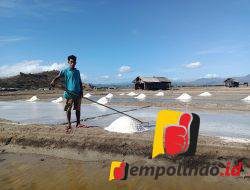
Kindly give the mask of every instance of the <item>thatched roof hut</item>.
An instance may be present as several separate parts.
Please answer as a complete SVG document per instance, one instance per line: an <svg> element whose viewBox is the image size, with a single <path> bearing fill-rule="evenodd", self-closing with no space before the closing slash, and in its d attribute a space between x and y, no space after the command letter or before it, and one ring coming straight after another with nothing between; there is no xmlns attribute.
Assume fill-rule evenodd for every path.
<svg viewBox="0 0 250 190"><path fill-rule="evenodd" d="M137 89L148 90L167 90L171 88L171 82L168 78L164 77L145 77L137 76L132 82L134 83L136 91Z"/></svg>

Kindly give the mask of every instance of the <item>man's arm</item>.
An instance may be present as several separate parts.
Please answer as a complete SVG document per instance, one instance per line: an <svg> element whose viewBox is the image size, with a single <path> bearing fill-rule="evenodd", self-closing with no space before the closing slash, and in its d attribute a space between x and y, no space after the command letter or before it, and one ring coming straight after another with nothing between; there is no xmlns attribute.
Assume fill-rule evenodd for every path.
<svg viewBox="0 0 250 190"><path fill-rule="evenodd" d="M60 77L61 76L60 73L51 81L50 85L53 87L55 86L55 83Z"/></svg>

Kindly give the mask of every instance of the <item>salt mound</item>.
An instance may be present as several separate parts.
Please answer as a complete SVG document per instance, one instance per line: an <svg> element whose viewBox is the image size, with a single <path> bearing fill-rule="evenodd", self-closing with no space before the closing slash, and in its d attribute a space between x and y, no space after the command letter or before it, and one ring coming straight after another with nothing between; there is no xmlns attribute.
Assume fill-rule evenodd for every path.
<svg viewBox="0 0 250 190"><path fill-rule="evenodd" d="M208 97L212 96L212 94L208 92L204 92L200 94L199 95L199 96L204 97Z"/></svg>
<svg viewBox="0 0 250 190"><path fill-rule="evenodd" d="M108 103L108 99L105 97L101 97L103 98L100 98L97 102L104 105Z"/></svg>
<svg viewBox="0 0 250 190"><path fill-rule="evenodd" d="M136 121L131 118L126 116L121 116L123 117L120 117L114 121L107 127L104 129L111 132L124 133L133 133L147 131L148 129L142 126L141 125L138 121Z"/></svg>
<svg viewBox="0 0 250 190"><path fill-rule="evenodd" d="M137 95L136 93L132 92L131 92L126 95L130 96L134 96Z"/></svg>
<svg viewBox="0 0 250 190"><path fill-rule="evenodd" d="M137 96L135 98L139 100L144 100L146 97L146 95L142 93Z"/></svg>
<svg viewBox="0 0 250 190"><path fill-rule="evenodd" d="M88 93L83 96L87 98L91 97L91 95L92 94Z"/></svg>
<svg viewBox="0 0 250 190"><path fill-rule="evenodd" d="M182 95L177 98L176 99L183 102L187 102L191 101L192 97L188 94L187 93L183 93Z"/></svg>
<svg viewBox="0 0 250 190"><path fill-rule="evenodd" d="M25 101L33 102L40 99L37 98L37 96L33 96L29 99Z"/></svg>
<svg viewBox="0 0 250 190"><path fill-rule="evenodd" d="M243 101L250 102L250 96L245 97L247 98L242 99Z"/></svg>
<svg viewBox="0 0 250 190"><path fill-rule="evenodd" d="M113 94L111 93L110 93L105 96L105 97L109 99L113 98Z"/></svg>
<svg viewBox="0 0 250 190"><path fill-rule="evenodd" d="M124 93L120 93L122 94L118 94L122 96L126 94Z"/></svg>
<svg viewBox="0 0 250 190"><path fill-rule="evenodd" d="M61 97L57 98L58 99L51 101L54 103L59 103L63 102L63 98Z"/></svg>
<svg viewBox="0 0 250 190"><path fill-rule="evenodd" d="M164 96L164 93L162 92L158 92L158 93L154 95L158 96Z"/></svg>

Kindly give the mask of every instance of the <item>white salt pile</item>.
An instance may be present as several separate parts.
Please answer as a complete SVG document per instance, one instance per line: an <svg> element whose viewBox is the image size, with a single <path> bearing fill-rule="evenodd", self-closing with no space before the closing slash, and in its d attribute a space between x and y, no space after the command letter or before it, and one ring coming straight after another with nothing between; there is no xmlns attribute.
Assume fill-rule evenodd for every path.
<svg viewBox="0 0 250 190"><path fill-rule="evenodd" d="M25 101L34 102L37 100L40 100L36 97L38 96L33 96L29 99Z"/></svg>
<svg viewBox="0 0 250 190"><path fill-rule="evenodd" d="M242 99L243 101L250 102L250 96L245 97L247 98Z"/></svg>
<svg viewBox="0 0 250 190"><path fill-rule="evenodd" d="M199 96L204 97L208 97L212 96L212 94L208 92L204 92L200 94L199 95Z"/></svg>
<svg viewBox="0 0 250 190"><path fill-rule="evenodd" d="M108 103L109 101L109 99L105 97L103 97L98 100L97 101L99 104L93 103L92 105L98 108L100 111L104 112L108 109L106 107L102 106L103 104L104 105ZM102 104L102 105L98 105L101 104Z"/></svg>
<svg viewBox="0 0 250 190"><path fill-rule="evenodd" d="M105 97L109 99L112 99L113 97L113 95L114 94L110 93L105 96Z"/></svg>
<svg viewBox="0 0 250 190"><path fill-rule="evenodd" d="M137 96L135 98L139 100L144 100L146 97L146 95L142 93Z"/></svg>
<svg viewBox="0 0 250 190"><path fill-rule="evenodd" d="M142 126L141 125L138 121L136 121L131 118L126 116L121 116L123 117L120 117L114 121L107 127L104 129L111 132L124 133L133 133L147 131L148 129Z"/></svg>
<svg viewBox="0 0 250 190"><path fill-rule="evenodd" d="M162 92L158 92L158 93L154 95L158 96L164 96L164 93Z"/></svg>
<svg viewBox="0 0 250 190"><path fill-rule="evenodd" d="M130 96L136 96L137 94L133 92L131 92L126 95Z"/></svg>
<svg viewBox="0 0 250 190"><path fill-rule="evenodd" d="M182 95L177 98L176 99L182 102L188 102L192 100L192 98L189 94L185 93L182 94Z"/></svg>
<svg viewBox="0 0 250 190"><path fill-rule="evenodd" d="M92 94L88 93L83 96L86 98L88 98L92 96L90 95Z"/></svg>
<svg viewBox="0 0 250 190"><path fill-rule="evenodd" d="M57 98L58 99L51 101L54 103L59 103L63 102L63 98L61 97Z"/></svg>
<svg viewBox="0 0 250 190"><path fill-rule="evenodd" d="M124 93L120 93L121 94L118 94L122 96L126 94Z"/></svg>
<svg viewBox="0 0 250 190"><path fill-rule="evenodd" d="M97 102L104 105L108 103L110 101L105 97L101 97L103 98L100 98Z"/></svg>

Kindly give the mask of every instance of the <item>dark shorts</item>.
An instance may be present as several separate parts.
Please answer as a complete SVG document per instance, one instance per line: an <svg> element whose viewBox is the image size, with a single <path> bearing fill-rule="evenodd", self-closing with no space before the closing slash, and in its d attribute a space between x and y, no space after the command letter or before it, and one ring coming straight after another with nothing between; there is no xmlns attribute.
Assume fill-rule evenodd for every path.
<svg viewBox="0 0 250 190"><path fill-rule="evenodd" d="M75 99L66 99L66 103L64 109L64 111L71 111L71 110L74 105L74 108L72 109L79 111L80 111L81 107L81 102L82 98L77 98Z"/></svg>

